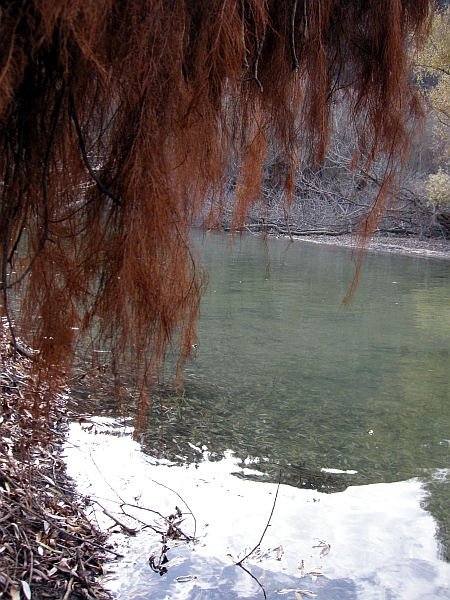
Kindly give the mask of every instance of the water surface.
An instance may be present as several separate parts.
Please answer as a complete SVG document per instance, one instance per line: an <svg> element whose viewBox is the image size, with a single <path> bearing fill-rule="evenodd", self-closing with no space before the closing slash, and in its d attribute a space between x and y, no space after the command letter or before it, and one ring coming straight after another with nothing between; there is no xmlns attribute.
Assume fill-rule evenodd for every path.
<svg viewBox="0 0 450 600"><path fill-rule="evenodd" d="M268 518L280 475L281 485L273 522L262 542L267 556L249 563L256 577L264 579L268 597L295 597L295 590L309 591L323 598L402 598L450 596L450 575L447 561L450 534L448 470L450 466L450 275L448 262L367 252L358 290L349 306L341 305L355 272L350 249L269 239L266 248L260 237L238 236L230 250L227 235L196 235L196 242L210 274L210 287L203 301L195 360L186 368L184 394L166 397L164 406L155 401L152 416L140 440L143 453L132 451L134 465L139 462L138 472L125 462L120 473L104 464L100 471L120 489L173 510L174 496L162 497L152 481L159 480L180 493L199 520L203 543L170 551L182 561L161 578L148 568L149 547L159 541L136 542L133 574L128 582L121 566L121 583L116 585L119 597L166 598L258 598L262 593L256 582L234 565L231 559L260 537ZM101 436L90 442L74 427L78 456L88 448L111 455L113 443L129 443L124 439ZM316 580L299 569L303 559L306 572L320 566ZM197 576L183 585L175 579L187 575ZM83 483L95 492L96 476ZM321 558L322 543L331 544L331 550ZM283 560L275 558L279 545L283 546Z"/></svg>

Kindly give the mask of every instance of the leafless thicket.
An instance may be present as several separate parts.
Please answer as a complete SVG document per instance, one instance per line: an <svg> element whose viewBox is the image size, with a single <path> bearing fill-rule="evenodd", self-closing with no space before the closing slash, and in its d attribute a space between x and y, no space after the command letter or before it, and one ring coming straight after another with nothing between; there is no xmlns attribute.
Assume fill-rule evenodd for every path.
<svg viewBox="0 0 450 600"><path fill-rule="evenodd" d="M267 230L288 235L338 235L359 231L371 209L386 175L387 167L385 160L375 160L366 170L363 165L365 160L357 160L355 134L345 118L345 108L342 102L335 110L334 129L324 163L319 167L313 168L309 165L300 165L296 172L295 189L291 205L287 203L283 187L278 184L278 172L283 170L283 165L274 160L267 166L261 199L248 213L245 227L251 231ZM427 132L414 146L409 159L399 176L398 184L387 205L376 233L427 236L448 236L448 230L443 223L442 214L427 203L425 184L428 174L433 168L433 155ZM230 185L230 205L225 206L223 211L222 226L226 230L232 226L231 207L234 185Z"/></svg>

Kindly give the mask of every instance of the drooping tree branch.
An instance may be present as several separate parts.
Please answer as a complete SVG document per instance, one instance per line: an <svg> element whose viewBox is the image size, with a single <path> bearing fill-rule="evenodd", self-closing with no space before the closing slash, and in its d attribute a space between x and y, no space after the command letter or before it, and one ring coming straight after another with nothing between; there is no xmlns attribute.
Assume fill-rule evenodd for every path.
<svg viewBox="0 0 450 600"><path fill-rule="evenodd" d="M43 363L54 365L69 364L79 335L95 331L96 343L109 344L117 366L132 365L137 379L153 381L170 348L176 345L181 362L189 357L206 277L188 240L191 225L219 221L230 182L237 181L232 220L233 228L241 227L251 206L261 200L268 156L282 157L284 178L292 177L301 161L317 165L324 158L329 136L331 106L338 87L346 95L349 119L357 140L357 149L368 164L381 154L390 166L402 163L410 144L410 135L422 112L408 72L411 35L419 38L427 23L432 0L404 0L395 3L372 0L202 0L169 3L150 0L59 0L2 2L2 34L0 44L0 176L2 186L0 226L3 313L8 313L8 291L22 289L23 303L14 325L41 353ZM369 220L365 235L375 228L387 195L381 195ZM295 186L291 181L279 184L284 194Z"/></svg>
<svg viewBox="0 0 450 600"><path fill-rule="evenodd" d="M292 70L294 71L298 69L299 67L295 44L295 21L297 8L298 0L293 0L292 10L291 17L291 38L290 43L291 41L292 64Z"/></svg>
<svg viewBox="0 0 450 600"><path fill-rule="evenodd" d="M63 84L55 108L50 135L44 160L44 166L42 174L42 200L43 212L42 227L43 231L41 235L37 249L29 264L17 279L6 284L6 289L10 289L19 284L27 277L39 255L43 250L49 234L49 210L48 206L49 202L48 193L48 179L50 162L62 105L65 92L65 84ZM10 219L5 230L6 239L9 240L10 228ZM20 232L14 245L17 248L23 228L20 228ZM11 262L13 254L12 248L7 262ZM12 216L13 205L10 206ZM21 155L19 149L18 161Z"/></svg>
<svg viewBox="0 0 450 600"><path fill-rule="evenodd" d="M69 92L69 99L70 115L74 123L78 137L80 148L84 162L90 175L96 184L101 193L102 193L109 197L116 205L121 206L122 204L121 200L114 195L101 181L96 174L90 163L85 144L82 132L77 115L73 94Z"/></svg>

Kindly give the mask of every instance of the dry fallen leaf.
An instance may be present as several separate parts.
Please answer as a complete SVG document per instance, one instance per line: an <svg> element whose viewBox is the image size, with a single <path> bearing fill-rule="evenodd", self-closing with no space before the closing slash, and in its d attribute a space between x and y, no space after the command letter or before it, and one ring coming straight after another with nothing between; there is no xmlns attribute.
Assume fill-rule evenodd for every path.
<svg viewBox="0 0 450 600"><path fill-rule="evenodd" d="M177 583L189 582L197 579L197 575L187 575L185 576L180 576L175 578L175 581L179 582Z"/></svg>
<svg viewBox="0 0 450 600"><path fill-rule="evenodd" d="M11 600L20 600L20 590L19 588L15 586L11 586L9 590L10 596L11 596Z"/></svg>
<svg viewBox="0 0 450 600"><path fill-rule="evenodd" d="M23 592L27 600L31 600L32 595L30 587L27 581L23 580L21 582Z"/></svg>

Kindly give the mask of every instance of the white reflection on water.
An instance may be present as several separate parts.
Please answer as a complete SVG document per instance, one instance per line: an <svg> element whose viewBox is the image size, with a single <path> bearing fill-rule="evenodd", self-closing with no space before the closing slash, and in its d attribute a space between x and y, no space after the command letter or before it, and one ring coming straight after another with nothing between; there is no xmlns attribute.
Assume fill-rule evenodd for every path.
<svg viewBox="0 0 450 600"><path fill-rule="evenodd" d="M179 466L145 456L124 428L122 437L103 434L114 421L96 418L97 425L89 431L78 424L71 425L66 451L68 473L76 480L79 492L99 500L103 507L130 526L136 526L120 514L119 499L169 515L179 506L186 515L181 529L192 536L195 523L181 500L169 487L182 497L196 517L198 544L187 546L170 542L168 573L161 577L150 570L148 559L151 552L160 548L158 535L146 529L131 538L119 533L112 534L112 539L126 555L124 559L109 566L115 573L107 584L118 598L185 599L263 598L262 591L251 577L234 565L230 556L238 559L256 545L266 525L273 504L277 486L271 482L242 480L231 473L243 473L231 451L221 461L213 461L207 449L202 451L204 460L198 464ZM312 490L281 486L271 523L261 545L263 559L251 559L245 566L263 582L268 598L296 598L295 589L311 592L319 599L387 599L450 598L450 565L438 559L435 520L420 506L425 494L417 478L408 481L352 487L343 492L328 495ZM114 525L97 506L96 516L103 529ZM139 511L139 519L154 523L152 513ZM306 572L320 572L322 576L303 575L299 567L302 560ZM330 544L330 552L322 557L323 544ZM251 469L250 463L244 472L262 475Z"/></svg>

